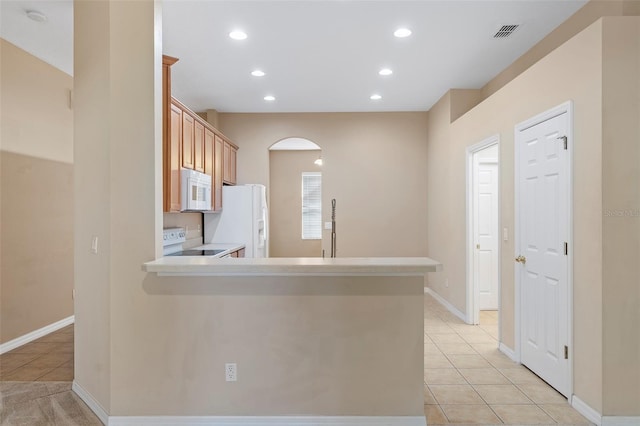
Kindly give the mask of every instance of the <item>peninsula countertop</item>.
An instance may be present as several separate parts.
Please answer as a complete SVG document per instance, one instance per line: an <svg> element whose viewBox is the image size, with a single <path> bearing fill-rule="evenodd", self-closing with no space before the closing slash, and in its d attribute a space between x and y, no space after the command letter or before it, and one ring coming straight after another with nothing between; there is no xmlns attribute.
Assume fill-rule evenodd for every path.
<svg viewBox="0 0 640 426"><path fill-rule="evenodd" d="M429 272L441 271L442 267L441 262L425 257L389 257L341 258L223 258L201 257L165 257L143 264L143 270L165 276L260 276L265 275L288 276L303 275L322 276L327 275L386 276L422 276Z"/></svg>

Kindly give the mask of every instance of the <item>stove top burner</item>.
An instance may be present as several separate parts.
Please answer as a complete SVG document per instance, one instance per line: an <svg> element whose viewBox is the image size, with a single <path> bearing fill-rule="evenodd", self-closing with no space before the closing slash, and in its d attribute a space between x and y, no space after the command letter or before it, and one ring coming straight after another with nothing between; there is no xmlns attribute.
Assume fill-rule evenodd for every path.
<svg viewBox="0 0 640 426"><path fill-rule="evenodd" d="M214 250L196 250L192 249L190 250L186 250L166 255L169 256L214 256L221 253L225 251L220 249Z"/></svg>

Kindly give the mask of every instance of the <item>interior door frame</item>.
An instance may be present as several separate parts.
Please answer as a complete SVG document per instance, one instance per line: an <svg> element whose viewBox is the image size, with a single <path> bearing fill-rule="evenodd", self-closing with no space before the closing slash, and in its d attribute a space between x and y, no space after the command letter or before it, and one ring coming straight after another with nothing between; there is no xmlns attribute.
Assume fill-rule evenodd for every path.
<svg viewBox="0 0 640 426"><path fill-rule="evenodd" d="M568 148L567 153L569 157L567 166L568 180L568 223L567 236L569 248L567 258L567 298L568 322L567 339L570 350L569 354L568 391L568 401L571 405L573 394L574 345L573 340L573 253L574 249L573 238L573 220L574 216L573 201L573 189L574 185L573 172L573 144L574 140L573 135L574 114L572 101L568 101L515 125L514 131L514 254L514 258L519 255L518 250L520 243L520 194L517 190L520 176L519 158L520 154L519 133L529 128L565 113L567 114L568 122L567 128ZM515 299L514 312L515 321L514 325L515 337L515 361L521 364L521 290L519 269L514 268L514 295Z"/></svg>
<svg viewBox="0 0 640 426"><path fill-rule="evenodd" d="M473 167L474 169L473 159L475 154L485 149L495 145L498 147L498 234L500 234L500 225L501 221L500 202L501 197L500 184L500 134L496 134L466 148L466 159L467 163L466 172L466 239L467 241L466 248L466 323L475 325L479 324L479 300L480 292L479 287L474 285L473 260L474 262L474 235L475 231L473 223L474 204L473 201L474 194L473 187ZM497 252L498 260L498 324L501 324L501 276L500 272L501 266L501 244L498 244ZM501 342L501 334L500 327L498 327L499 339Z"/></svg>

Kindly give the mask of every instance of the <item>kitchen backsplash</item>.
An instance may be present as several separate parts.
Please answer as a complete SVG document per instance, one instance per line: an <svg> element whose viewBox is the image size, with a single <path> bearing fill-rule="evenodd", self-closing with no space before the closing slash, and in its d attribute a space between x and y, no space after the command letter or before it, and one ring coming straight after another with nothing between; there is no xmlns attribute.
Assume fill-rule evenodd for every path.
<svg viewBox="0 0 640 426"><path fill-rule="evenodd" d="M163 228L171 228L178 227L185 228L186 232L186 242L182 245L186 249L198 246L203 244L202 217L202 213L163 213Z"/></svg>

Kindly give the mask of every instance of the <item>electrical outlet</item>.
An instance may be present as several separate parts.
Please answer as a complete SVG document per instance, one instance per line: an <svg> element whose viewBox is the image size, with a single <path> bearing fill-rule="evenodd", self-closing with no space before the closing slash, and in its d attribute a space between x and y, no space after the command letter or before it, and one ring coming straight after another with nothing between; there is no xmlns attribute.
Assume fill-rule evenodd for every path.
<svg viewBox="0 0 640 426"><path fill-rule="evenodd" d="M237 364L235 363L226 363L225 366L225 378L227 382L236 382L237 380Z"/></svg>
<svg viewBox="0 0 640 426"><path fill-rule="evenodd" d="M445 287L447 288L449 287L449 283L448 279L445 279Z"/></svg>

